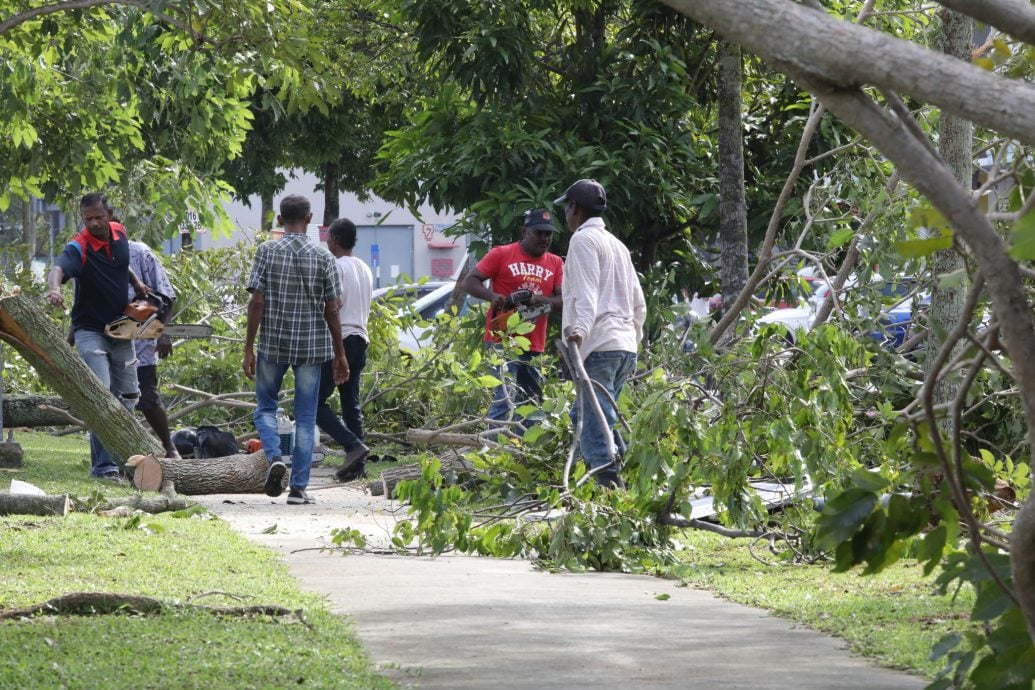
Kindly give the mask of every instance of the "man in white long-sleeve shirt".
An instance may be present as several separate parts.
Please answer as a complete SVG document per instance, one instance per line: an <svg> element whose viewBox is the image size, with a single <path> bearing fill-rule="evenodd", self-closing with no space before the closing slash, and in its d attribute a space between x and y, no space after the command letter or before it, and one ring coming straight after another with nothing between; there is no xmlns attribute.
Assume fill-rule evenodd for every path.
<svg viewBox="0 0 1035 690"><path fill-rule="evenodd" d="M587 374L610 394L610 399L594 387L596 397L603 411L607 428L603 428L587 402L583 410L572 409L573 420L582 415L582 432L579 440L582 457L601 486L621 486L616 455L625 452L625 443L615 429L617 411L611 401L617 402L627 377L635 368L638 345L642 338L646 312L646 303L628 249L607 230L600 214L607 209L605 189L596 180L584 179L573 183L554 204L564 204L566 222L572 233L565 268L566 275L563 296L562 330L567 340L578 344Z"/></svg>

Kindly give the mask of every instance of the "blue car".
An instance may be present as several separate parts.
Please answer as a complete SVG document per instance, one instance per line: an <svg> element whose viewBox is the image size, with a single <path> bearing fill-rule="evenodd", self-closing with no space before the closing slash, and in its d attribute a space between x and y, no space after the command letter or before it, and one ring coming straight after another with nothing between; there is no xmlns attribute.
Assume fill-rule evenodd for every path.
<svg viewBox="0 0 1035 690"><path fill-rule="evenodd" d="M880 319L880 330L867 334L874 340L890 350L896 350L904 344L915 332L913 326L917 317L926 312L929 307L931 298L930 293L925 292L920 294L908 297L895 305L882 315Z"/></svg>

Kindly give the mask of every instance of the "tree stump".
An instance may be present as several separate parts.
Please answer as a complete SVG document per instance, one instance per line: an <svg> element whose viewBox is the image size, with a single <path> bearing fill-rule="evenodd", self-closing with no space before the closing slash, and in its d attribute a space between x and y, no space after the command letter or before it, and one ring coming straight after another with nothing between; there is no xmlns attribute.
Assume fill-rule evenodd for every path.
<svg viewBox="0 0 1035 690"><path fill-rule="evenodd" d="M19 444L14 442L0 442L0 468L18 468L23 466L23 450Z"/></svg>
<svg viewBox="0 0 1035 690"><path fill-rule="evenodd" d="M0 338L13 345L33 368L44 382L64 399L77 417L83 420L115 457L124 459L139 453L164 453L160 443L111 393L96 377L79 356L67 343L65 336L44 312L48 308L41 298L33 300L19 293L0 294Z"/></svg>
<svg viewBox="0 0 1035 690"><path fill-rule="evenodd" d="M72 506L68 495L46 496L27 494L16 494L0 492L0 515L66 516Z"/></svg>
<svg viewBox="0 0 1035 690"><path fill-rule="evenodd" d="M155 455L139 456L129 459L134 468L133 484L142 490L156 490L164 482L171 481L179 493L184 495L231 494L263 493L268 466L264 453L260 451L255 453L203 459L186 458L178 459L159 457Z"/></svg>

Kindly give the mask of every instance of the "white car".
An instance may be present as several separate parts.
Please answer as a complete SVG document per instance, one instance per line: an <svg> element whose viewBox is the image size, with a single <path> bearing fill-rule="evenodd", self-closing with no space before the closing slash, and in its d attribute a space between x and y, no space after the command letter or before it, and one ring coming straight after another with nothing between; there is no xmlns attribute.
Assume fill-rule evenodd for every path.
<svg viewBox="0 0 1035 690"><path fill-rule="evenodd" d="M820 308L830 292L831 282L821 280L816 283L812 294L806 299L801 300L797 306L775 310L763 316L758 320L758 324L782 324L787 327L789 340L793 345L799 333L810 331ZM872 274L871 284L880 286L880 291L885 298L901 298L913 289L913 278L905 278L887 282L879 274ZM854 274L849 276L839 297L842 303L851 296L849 291L857 285L857 279Z"/></svg>
<svg viewBox="0 0 1035 690"><path fill-rule="evenodd" d="M404 285L375 290L373 300L383 299L389 294L400 294L406 297L416 294L417 298L412 300L408 299L400 306L400 315L404 315L411 310L419 315L424 322L433 322L436 316L444 310L454 290L455 281L431 282L422 284ZM431 327L414 324L398 333L400 351L413 353L430 344Z"/></svg>

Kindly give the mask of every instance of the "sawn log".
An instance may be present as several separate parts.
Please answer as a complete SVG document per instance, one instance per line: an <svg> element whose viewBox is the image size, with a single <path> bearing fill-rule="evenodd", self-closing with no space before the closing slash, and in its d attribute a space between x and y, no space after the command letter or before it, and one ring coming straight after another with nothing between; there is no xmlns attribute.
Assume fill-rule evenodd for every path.
<svg viewBox="0 0 1035 690"><path fill-rule="evenodd" d="M66 516L72 507L71 501L68 495L42 496L30 494L14 494L0 491L0 515Z"/></svg>
<svg viewBox="0 0 1035 690"><path fill-rule="evenodd" d="M130 463L134 466L134 484L142 490L154 490L164 482L171 481L179 494L190 495L263 493L268 466L264 453L260 451L252 454L233 455L219 458L195 459L191 458L181 459L164 458L153 455L130 459Z"/></svg>
<svg viewBox="0 0 1035 690"><path fill-rule="evenodd" d="M5 428L17 428L21 427L34 428L52 426L68 426L69 418L57 410L63 410L71 414L71 410L67 402L56 396L41 396L17 394L5 394L3 398L3 424Z"/></svg>

